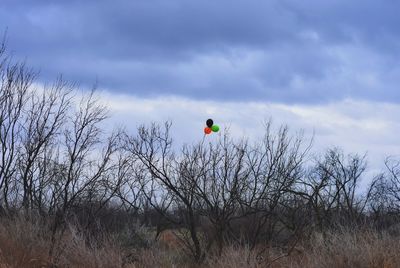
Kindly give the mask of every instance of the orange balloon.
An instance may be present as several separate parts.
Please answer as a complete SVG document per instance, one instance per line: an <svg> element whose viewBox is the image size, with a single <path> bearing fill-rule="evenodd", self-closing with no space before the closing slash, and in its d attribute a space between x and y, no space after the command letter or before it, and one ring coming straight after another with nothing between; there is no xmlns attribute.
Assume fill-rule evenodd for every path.
<svg viewBox="0 0 400 268"><path fill-rule="evenodd" d="M208 127L205 127L204 130L205 135L206 134L210 134L212 131L212 129Z"/></svg>

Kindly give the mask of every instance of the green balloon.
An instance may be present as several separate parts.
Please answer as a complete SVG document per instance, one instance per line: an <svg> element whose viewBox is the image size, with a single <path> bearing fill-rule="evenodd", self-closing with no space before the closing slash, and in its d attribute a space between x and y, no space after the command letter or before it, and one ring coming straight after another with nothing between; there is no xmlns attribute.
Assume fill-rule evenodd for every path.
<svg viewBox="0 0 400 268"><path fill-rule="evenodd" d="M211 128L213 132L218 132L220 128L219 127L218 125L213 125Z"/></svg>

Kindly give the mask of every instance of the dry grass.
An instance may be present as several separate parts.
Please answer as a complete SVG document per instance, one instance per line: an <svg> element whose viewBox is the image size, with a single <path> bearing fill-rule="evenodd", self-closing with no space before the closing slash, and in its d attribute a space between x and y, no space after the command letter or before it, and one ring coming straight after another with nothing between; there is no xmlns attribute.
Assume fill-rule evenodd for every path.
<svg viewBox="0 0 400 268"><path fill-rule="evenodd" d="M383 267L387 268L392 267L400 267L400 242L398 237L393 237L384 232L382 233L370 230L356 231L343 230L339 232L330 232L324 236L321 234L315 234L313 241L313 246L305 252L304 256L298 264L292 267L350 267L370 267L372 268Z"/></svg>
<svg viewBox="0 0 400 268"><path fill-rule="evenodd" d="M221 256L210 256L200 265L193 263L189 257L182 253L182 249L174 246L176 242L173 236L168 233L162 234L160 243L153 244L149 249L122 249L115 239L110 238L102 240L101 244L88 244L82 236L73 228L69 228L61 237L57 244L55 257L49 257L50 241L49 226L35 221L27 221L22 217L18 217L12 220L2 219L0 223L0 268L7 267L126 267L167 267L186 267L190 268L205 267L214 267L218 268L227 267L237 268L242 267L291 267L295 268L304 267L335 267L400 267L400 241L387 233L381 233L370 230L344 230L323 234L316 233L311 240L306 243L310 246L298 246L292 255L283 258L282 252L272 251L265 251L262 255L258 254L260 249L250 251L247 247L226 247ZM131 263L124 262L127 256L131 257ZM269 261L276 258L274 262Z"/></svg>
<svg viewBox="0 0 400 268"><path fill-rule="evenodd" d="M7 219L2 219L0 225L0 267L89 267L122 267L122 257L118 248L111 242L104 241L100 248L95 245L88 245L83 238L78 234L74 228L68 228L56 245L53 256L49 256L51 244L51 238L48 225L35 221L27 220L22 217L18 217L11 220Z"/></svg>
<svg viewBox="0 0 400 268"><path fill-rule="evenodd" d="M251 251L245 247L227 247L221 256L216 256L208 258L201 266L197 266L188 262L177 251L149 249L141 254L139 267L213 267L217 268L228 267L234 268L245 267L285 267L298 268L302 267L319 268L323 267L340 268L344 267L365 268L383 268L400 267L400 242L397 237L390 236L388 233L382 233L370 230L347 230L343 230L334 232L329 232L323 235L319 233L315 234L307 247L299 245L289 256L285 256L284 252L279 252L275 250L266 251L261 255L257 254L261 249Z"/></svg>
<svg viewBox="0 0 400 268"><path fill-rule="evenodd" d="M41 233L44 228L37 223L33 222L28 223L21 217L10 220L5 220L3 219L0 225L0 256L1 262L4 267L39 267L48 263L48 258L47 253L49 249L45 234Z"/></svg>

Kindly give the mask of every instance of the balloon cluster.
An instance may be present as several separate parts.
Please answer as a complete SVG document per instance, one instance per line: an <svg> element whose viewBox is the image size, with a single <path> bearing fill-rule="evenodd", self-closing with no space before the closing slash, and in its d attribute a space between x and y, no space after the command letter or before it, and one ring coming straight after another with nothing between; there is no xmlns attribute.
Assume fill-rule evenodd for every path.
<svg viewBox="0 0 400 268"><path fill-rule="evenodd" d="M206 122L206 126L207 125L204 129L204 132L206 135L211 133L212 132L218 132L220 128L219 127L218 125L214 125L214 123L212 119L208 119Z"/></svg>

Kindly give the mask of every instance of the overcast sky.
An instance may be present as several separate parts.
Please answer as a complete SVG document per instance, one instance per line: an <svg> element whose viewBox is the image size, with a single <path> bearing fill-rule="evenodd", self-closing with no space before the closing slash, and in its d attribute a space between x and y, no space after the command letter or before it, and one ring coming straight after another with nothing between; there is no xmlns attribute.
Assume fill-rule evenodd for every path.
<svg viewBox="0 0 400 268"><path fill-rule="evenodd" d="M338 145L347 152L368 153L372 168L379 168L385 156L397 154L400 148L400 64L400 2L392 0L339 0L335 1L285 0L270 1L264 0L231 0L195 1L191 0L55 1L28 1L0 0L0 29L7 29L7 44L15 59L27 59L27 64L40 72L38 84L53 80L59 74L63 74L66 79L77 82L85 89L97 81L104 101L110 108L114 121L131 126L152 121L173 120L176 138L181 141L192 142L200 138L205 120L210 116L224 128L229 126L235 134L256 137L262 133L262 122L271 117L276 124L287 123L295 131L303 127L309 136L315 131L315 146L317 150Z"/></svg>

